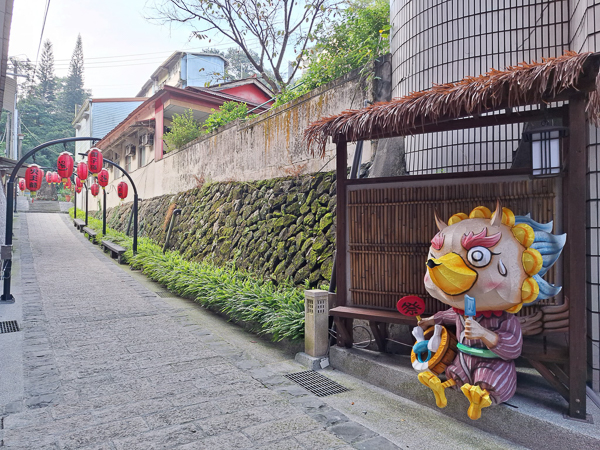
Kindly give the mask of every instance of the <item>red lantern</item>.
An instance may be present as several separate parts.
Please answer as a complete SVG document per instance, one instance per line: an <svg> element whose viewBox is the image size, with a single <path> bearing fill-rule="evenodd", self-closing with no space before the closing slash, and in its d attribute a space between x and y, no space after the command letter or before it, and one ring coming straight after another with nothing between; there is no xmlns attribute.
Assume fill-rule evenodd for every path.
<svg viewBox="0 0 600 450"><path fill-rule="evenodd" d="M53 183L52 176L52 172L48 171L50 172L47 172L45 177L48 184L52 184Z"/></svg>
<svg viewBox="0 0 600 450"><path fill-rule="evenodd" d="M71 178L67 178L65 183L64 184L65 188L70 190L72 187L72 183L70 179Z"/></svg>
<svg viewBox="0 0 600 450"><path fill-rule="evenodd" d="M88 167L86 163L84 162L80 162L77 166L77 175L79 179L83 181L87 180L88 176Z"/></svg>
<svg viewBox="0 0 600 450"><path fill-rule="evenodd" d="M61 179L58 173L56 172L52 172L52 182L58 184L61 182Z"/></svg>
<svg viewBox="0 0 600 450"><path fill-rule="evenodd" d="M88 153L88 164L90 173L94 174L98 174L102 170L103 162L103 156L99 148L92 148Z"/></svg>
<svg viewBox="0 0 600 450"><path fill-rule="evenodd" d="M91 194L95 197L98 195L100 187L99 186L97 183L95 183L90 186Z"/></svg>
<svg viewBox="0 0 600 450"><path fill-rule="evenodd" d="M97 177L98 183L103 189L108 185L109 181L109 175L108 171L104 168L99 172Z"/></svg>
<svg viewBox="0 0 600 450"><path fill-rule="evenodd" d="M43 177L43 171L38 165L34 164L27 168L25 174L25 183L26 187L31 193L32 197L35 196L35 192L40 189Z"/></svg>
<svg viewBox="0 0 600 450"><path fill-rule="evenodd" d="M128 191L128 185L124 182L120 182L118 185L118 195L121 200L123 200L127 197Z"/></svg>
<svg viewBox="0 0 600 450"><path fill-rule="evenodd" d="M75 181L76 187L80 189L80 191L83 187L83 183L79 177L77 176L76 175Z"/></svg>
<svg viewBox="0 0 600 450"><path fill-rule="evenodd" d="M72 173L73 173L74 163L73 159L70 153L66 152L62 152L59 156L57 161L57 165L58 175L62 178L63 182L67 179L71 177Z"/></svg>
<svg viewBox="0 0 600 450"><path fill-rule="evenodd" d="M22 178L20 178L19 181L19 189L22 191L24 191L26 188L25 180Z"/></svg>
<svg viewBox="0 0 600 450"><path fill-rule="evenodd" d="M82 192L83 185L79 186L76 186L76 193L78 193L78 194Z"/></svg>

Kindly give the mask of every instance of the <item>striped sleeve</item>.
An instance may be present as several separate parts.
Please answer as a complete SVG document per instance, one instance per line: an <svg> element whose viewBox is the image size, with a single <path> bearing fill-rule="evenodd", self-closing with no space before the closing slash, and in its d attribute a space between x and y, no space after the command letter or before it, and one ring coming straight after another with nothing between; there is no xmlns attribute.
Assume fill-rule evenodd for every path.
<svg viewBox="0 0 600 450"><path fill-rule="evenodd" d="M456 325L457 313L451 308L444 311L440 311L434 314L435 325Z"/></svg>
<svg viewBox="0 0 600 450"><path fill-rule="evenodd" d="M499 328L495 332L499 337L497 345L494 347L490 347L490 349L501 358L505 360L510 360L515 359L520 356L522 348L522 336L521 327L517 317L511 314L507 314L508 317L501 323Z"/></svg>

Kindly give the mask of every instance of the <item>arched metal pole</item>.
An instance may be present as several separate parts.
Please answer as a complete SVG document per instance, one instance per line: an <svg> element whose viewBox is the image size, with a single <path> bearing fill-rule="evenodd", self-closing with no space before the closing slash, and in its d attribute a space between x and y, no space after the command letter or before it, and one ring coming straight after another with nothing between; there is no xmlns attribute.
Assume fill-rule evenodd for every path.
<svg viewBox="0 0 600 450"><path fill-rule="evenodd" d="M106 218L107 204L106 206L107 196L106 190L107 189L103 188L103 223L102 234L105 235L106 233Z"/></svg>
<svg viewBox="0 0 600 450"><path fill-rule="evenodd" d="M87 179L83 184L86 190L86 194L85 201L86 199L85 218L85 225L88 226L88 210L89 194L89 190L86 183L87 183Z"/></svg>
<svg viewBox="0 0 600 450"><path fill-rule="evenodd" d="M58 144L81 141L91 141L93 142L101 140L100 138L86 137L73 137L71 138L59 139L47 142L40 145L31 150L20 159L15 166L7 183L6 227L5 228L5 242L0 251L3 262L2 271L2 275L4 279L3 288L3 293L0 299L0 303L14 303L14 296L10 293L11 281L12 259L13 212L14 204L14 184L18 171L22 166L26 160L42 149Z"/></svg>

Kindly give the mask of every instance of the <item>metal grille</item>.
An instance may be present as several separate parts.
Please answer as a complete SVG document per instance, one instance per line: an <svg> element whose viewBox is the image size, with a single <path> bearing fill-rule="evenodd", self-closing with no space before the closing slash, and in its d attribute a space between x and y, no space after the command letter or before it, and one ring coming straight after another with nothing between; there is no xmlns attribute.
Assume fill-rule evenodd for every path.
<svg viewBox="0 0 600 450"><path fill-rule="evenodd" d="M284 375L287 378L295 382L312 393L319 397L323 397L348 391L348 389L341 385L314 371L310 370L301 372Z"/></svg>
<svg viewBox="0 0 600 450"><path fill-rule="evenodd" d="M165 291L157 291L159 292L155 292L159 297L166 298L171 298L175 297L175 294L171 293L173 292Z"/></svg>
<svg viewBox="0 0 600 450"><path fill-rule="evenodd" d="M0 334L7 333L17 332L20 331L17 321L12 320L14 321L6 321L0 322Z"/></svg>

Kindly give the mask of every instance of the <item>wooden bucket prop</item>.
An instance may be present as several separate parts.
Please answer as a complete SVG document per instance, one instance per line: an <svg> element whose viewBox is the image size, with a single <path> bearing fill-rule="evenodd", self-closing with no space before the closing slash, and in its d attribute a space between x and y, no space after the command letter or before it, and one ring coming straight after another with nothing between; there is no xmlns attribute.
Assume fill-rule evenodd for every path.
<svg viewBox="0 0 600 450"><path fill-rule="evenodd" d="M452 363L456 356L458 351L457 348L457 340L454 334L449 331L444 327L442 327L441 341L438 350L433 354L428 362L428 367L430 371L437 375L443 373L448 365ZM433 337L434 327L431 327L424 332L425 341ZM413 349L411 352L411 363L415 363L417 356Z"/></svg>

